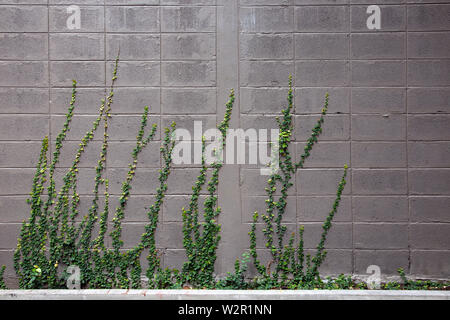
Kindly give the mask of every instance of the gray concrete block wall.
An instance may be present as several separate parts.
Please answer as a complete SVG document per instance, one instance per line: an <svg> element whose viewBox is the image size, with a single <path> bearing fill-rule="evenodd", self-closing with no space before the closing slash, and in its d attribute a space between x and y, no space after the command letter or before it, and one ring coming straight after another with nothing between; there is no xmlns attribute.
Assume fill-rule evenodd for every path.
<svg viewBox="0 0 450 320"><path fill-rule="evenodd" d="M29 215L25 202L34 172L34 166L43 136L55 139L70 100L71 80L75 78L79 84L76 114L60 163L59 176L71 164L71 155L80 137L88 128L110 83L113 62L119 49L121 58L110 131L111 140L107 174L111 181L112 203L116 203L144 105L150 106L151 122L159 124L156 141L143 153L124 225L125 247L131 247L138 240L146 221L145 210L154 198L157 181L157 169L161 163L158 153L162 127L175 120L180 127L193 131L193 121L203 121L204 131L221 120L229 88L236 88L237 98L232 118L232 128L276 128L275 117L286 103L288 74L293 74L295 86L295 131L293 149L298 157L322 108L325 92L330 92L330 106L320 141L302 171L298 173L288 199L288 210L283 221L291 232L304 224L307 248L314 250L322 222L330 208L344 164L350 165L349 181L328 242L329 255L321 271L325 274L349 273L364 274L370 264L380 265L383 275L393 275L400 266L413 276L433 278L448 278L450 274L449 220L450 216L450 38L450 1L388 0L127 0L3 0L0 4L0 264L8 265L7 278L13 279L12 255L21 221ZM225 165L219 188L222 234L217 265L217 273L231 271L234 261L247 247L252 211L264 211L264 178L255 165ZM181 235L181 207L188 203L190 188L198 173L198 165L176 165L169 180L169 190L160 220L157 245L163 253L163 266L180 267L184 258ZM101 137L97 135L81 164L80 176L81 208L88 209L94 167ZM372 4L381 6L381 30L368 30L366 8ZM81 29L67 29L67 7L73 4L81 8ZM266 257L263 238L258 238L258 250Z"/></svg>

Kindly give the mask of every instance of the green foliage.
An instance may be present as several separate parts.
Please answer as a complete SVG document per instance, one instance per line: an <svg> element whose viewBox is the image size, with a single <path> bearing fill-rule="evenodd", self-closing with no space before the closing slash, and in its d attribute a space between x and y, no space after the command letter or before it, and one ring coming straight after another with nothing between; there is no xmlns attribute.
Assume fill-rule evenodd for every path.
<svg viewBox="0 0 450 320"><path fill-rule="evenodd" d="M326 257L325 243L345 187L348 169L346 165L338 186L334 203L322 227L323 231L314 256L304 253L304 226L299 227L297 244L295 232L286 240L286 226L282 224L287 205L288 193L293 184L292 179L308 158L322 131L322 125L328 109L328 93L325 99L325 105L298 162L293 161L290 148L293 128L292 118L293 98L292 77L289 81L288 106L281 111L282 117L277 119L279 130L279 171L273 171L268 180L265 214L254 213L250 233L250 248L235 263L235 270L219 280L215 279L214 270L220 238L221 225L217 222L222 209L218 205L217 193L223 153L235 98L234 91L230 93L223 120L218 126L220 134L214 162L207 165L205 156L206 142L202 137L202 164L199 175L192 188L192 194L187 208L182 208L183 228L183 243L187 258L181 270L162 268L155 238L161 209L168 188L167 181L171 172L173 150L175 145L175 122L165 129L160 149L163 164L159 172L159 183L156 187L156 198L147 211L148 222L138 244L127 250L123 248L122 225L138 167L139 156L156 134L157 126L153 125L148 131L149 108L145 106L126 176L121 186L121 194L112 219L112 230L108 230L110 214L109 182L105 175L108 152L108 129L117 77L118 58L113 72L112 83L107 97L101 100L99 112L90 129L82 138L71 166L63 176L60 191L56 190L55 173L63 145L73 117L77 95L77 82L73 81L71 100L62 130L56 137L54 149L50 162L48 156L50 143L47 136L43 139L29 198L30 217L23 222L14 256L14 265L21 289L56 288L65 288L69 266L77 265L81 272L81 287L86 288L139 288L143 287L142 274L147 276L148 288L159 289L199 288L242 289L366 289L365 284L357 283L349 276L341 275L336 278L320 279L319 269ZM77 182L80 162L86 149L103 124L103 139L96 167L91 206L78 221L80 196L77 190ZM382 285L382 289L445 289L449 284L427 281L416 281L408 280L403 270L398 269L403 283L390 282ZM256 229L261 217L264 227L262 231L266 241L266 248L271 252L271 260L266 266L259 261L256 243ZM249 280L245 277L251 260L259 275ZM208 191L203 204L203 213L199 208L200 195L205 185ZM6 289L4 278L5 266L0 268L0 289ZM148 269L143 270L141 260L144 250L147 254ZM112 247L108 249L106 242L108 235L111 239Z"/></svg>
<svg viewBox="0 0 450 320"><path fill-rule="evenodd" d="M156 134L157 126L153 125L149 134L145 135L148 119L149 109L145 106L136 140L136 146L131 154L132 160L125 180L122 185L122 191L113 221L113 229L110 233L112 240L113 248L106 248L105 240L108 230L109 202L109 181L105 178L108 144L108 126L114 94L114 84L117 79L118 59L116 59L110 90L106 99L102 99L98 115L91 128L82 138L72 164L62 179L63 184L59 192L56 191L54 174L67 133L70 129L70 125L76 103L76 81L73 81L72 96L63 128L56 138L55 147L50 165L47 158L49 147L48 137L44 137L28 204L30 204L30 218L23 223L14 257L14 266L19 279L19 286L24 289L43 288L64 288L67 277L67 267L71 265L79 266L81 273L81 285L85 288L116 288L141 287L141 276L140 255L145 248L155 255L154 232L157 226L158 216L167 187L166 182L170 173L171 157L174 144L172 137L175 128L175 124L165 130L165 137L161 147L161 153L166 163L160 171L159 180L161 184L157 191L157 197L148 214L150 218L141 242L134 248L126 251L122 250L121 225L132 188L132 181L136 173L139 155ZM75 220L79 215L80 197L77 190L78 165L85 151L101 124L103 124L103 136L99 159L95 168L95 174L92 204L80 223ZM102 209L99 202L102 190L105 200ZM93 231L97 221L99 228L98 234L94 238ZM152 257L152 263L156 264Z"/></svg>
<svg viewBox="0 0 450 320"><path fill-rule="evenodd" d="M322 131L322 125L328 109L329 98L327 93L325 100L325 104L321 115L312 131L311 136L307 141L304 151L300 156L299 162L295 163L292 159L290 148L293 125L292 121L293 103L293 91L292 76L289 80L288 106L282 110L282 117L277 119L279 130L279 170L271 174L267 182L268 186L265 188L267 196L266 205L266 213L260 215L265 225L262 232L266 240L266 248L270 251L272 258L267 266L260 264L256 247L256 225L260 216L255 212L250 233L250 254L253 259L253 263L262 278L257 280L267 287L285 286L291 277L290 285L305 286L320 280L318 269L326 257L326 252L324 248L327 235L331 227L332 220L337 211L346 182L347 166L345 167L343 176L338 186L335 202L327 218L322 227L323 231L314 257L304 254L304 243L303 239L304 227L300 226L298 246L294 249L295 233L289 238L287 245L283 245L287 228L282 223L287 206L288 191L293 186L292 179L298 169L303 168L305 161L309 156L314 145L318 142L318 138ZM276 196L276 190L280 190L280 196ZM272 274L271 268L272 264L275 270Z"/></svg>
<svg viewBox="0 0 450 320"><path fill-rule="evenodd" d="M224 118L218 127L221 134L218 141L219 149L215 151L215 161L208 167L205 157L205 137L202 138L202 167L195 183L192 188L193 192L187 209L182 208L183 222L183 245L186 251L187 261L183 264L182 273L182 281L187 284L202 288L203 287L209 288L213 287L215 283L214 274L214 265L217 257L216 253L220 238L221 225L217 223L217 218L221 212L221 208L217 205L218 199L216 194L219 181L219 172L223 165L222 159L221 155L226 143L226 137L229 126L232 111L235 98L234 92L232 89L227 103ZM204 213L203 211L204 222L199 223L199 207L198 203L201 192L206 182L208 170L212 171L211 177L207 185L208 194L204 202Z"/></svg>
<svg viewBox="0 0 450 320"><path fill-rule="evenodd" d="M250 261L250 254L246 251L242 256L241 260L237 259L235 262L235 268L234 273L228 272L225 278L218 281L216 285L216 289L230 289L234 290L243 289L247 289L249 285L245 278L245 274L248 269L248 264Z"/></svg>
<svg viewBox="0 0 450 320"><path fill-rule="evenodd" d="M4 265L0 267L0 290L4 290L7 289L6 285L4 281L4 273L6 268Z"/></svg>

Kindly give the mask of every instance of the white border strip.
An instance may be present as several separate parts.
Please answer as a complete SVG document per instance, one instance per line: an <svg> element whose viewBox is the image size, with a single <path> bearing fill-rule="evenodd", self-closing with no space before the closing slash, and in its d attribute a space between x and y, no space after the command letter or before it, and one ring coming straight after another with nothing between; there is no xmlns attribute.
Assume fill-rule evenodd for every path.
<svg viewBox="0 0 450 320"><path fill-rule="evenodd" d="M290 290L143 290L100 290L94 289L92 290L0 290L0 300L450 300L450 291L404 290Z"/></svg>

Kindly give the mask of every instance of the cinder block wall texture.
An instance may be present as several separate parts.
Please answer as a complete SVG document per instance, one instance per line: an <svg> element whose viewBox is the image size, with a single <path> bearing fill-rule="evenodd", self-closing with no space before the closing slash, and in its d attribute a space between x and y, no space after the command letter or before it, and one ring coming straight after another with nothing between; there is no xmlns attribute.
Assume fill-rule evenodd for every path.
<svg viewBox="0 0 450 320"><path fill-rule="evenodd" d="M174 119L180 127L193 131L193 121L203 121L203 129L212 128L222 119L229 89L236 88L237 98L232 118L232 128L276 128L275 117L286 102L288 75L292 73L295 84L295 146L297 155L301 152L310 131L322 108L325 92L330 92L330 104L323 134L304 170L297 174L284 223L293 231L305 224L305 246L311 250L317 245L323 221L330 208L344 164L350 165L348 185L327 243L329 254L321 271L325 274L365 274L368 265L380 265L383 276L395 274L398 267L403 267L410 275L432 278L450 278L450 2L439 0L52 0L0 0L0 264L8 265L7 276L13 278L12 256L21 223L30 214L26 203L42 138L47 134L53 141L62 125L70 97L72 78L79 84L76 112L58 173L71 164L71 158L81 136L90 126L110 81L113 61L120 46L120 63L110 136L111 140L107 171L116 204L144 106L150 105L152 121L160 124L157 139L142 156L124 226L125 248L138 242L146 220L145 213L155 193L160 162L158 151L162 128ZM217 273L231 271L234 260L247 248L251 216L255 209L264 212L265 179L257 167L249 165L225 165L219 187L222 233ZM164 266L180 267L184 257L182 242L181 207L187 204L192 185L199 172L195 165L178 165L169 179L169 190L160 219L158 242ZM83 211L88 209L101 135L97 135L82 164L79 191L83 194ZM381 30L369 30L366 25L368 5L379 5L381 12ZM81 8L81 29L67 28L67 7L73 4ZM258 244L264 256L264 241L259 236Z"/></svg>

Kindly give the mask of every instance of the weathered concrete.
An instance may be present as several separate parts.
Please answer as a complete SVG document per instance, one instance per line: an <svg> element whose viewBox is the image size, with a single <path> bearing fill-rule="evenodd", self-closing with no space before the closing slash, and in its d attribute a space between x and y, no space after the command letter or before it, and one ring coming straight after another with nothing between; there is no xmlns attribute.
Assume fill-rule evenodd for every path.
<svg viewBox="0 0 450 320"><path fill-rule="evenodd" d="M29 1L7 0L0 5L0 265L7 264L6 277L11 288L17 284L11 262L19 225L29 213L24 201L28 195L41 140L47 134L53 142L62 125L70 97L72 79L77 79L79 88L74 120L61 159L61 167L71 165L71 154L93 119L110 82L112 66L119 48L121 59L109 133L111 138L107 168L113 205L117 201L144 106L150 106L151 123L159 124L155 140L142 155L124 225L125 246L133 246L147 220L145 212L154 199L158 168L161 162L158 152L163 127L175 120L179 127L193 131L193 121L203 121L203 130L213 127L222 119L229 88L235 88L237 98L231 121L231 128L276 128L275 117L286 103L288 74L292 74L295 88L293 152L298 159L322 108L325 92L330 94L329 111L319 143L295 180L288 199L288 209L283 221L292 232L305 223L308 248L314 248L320 226L330 209L343 166L348 163L350 170L344 196L327 243L329 254L321 271L326 274L347 273L364 273L370 264L379 264L383 275L393 275L400 266L411 276L448 279L450 270L449 224L450 184L450 1L354 0L75 0ZM255 165L225 165L218 190L221 213L222 234L216 270L219 275L232 270L234 261L248 248L248 233L253 211L264 212L266 179ZM181 238L181 207L187 205L192 184L198 174L198 165L176 165L169 180L169 189L161 215L158 242L164 267L181 266L185 258ZM81 211L86 212L92 185L93 170L102 138L99 133L80 164ZM368 30L366 9L371 3L381 5L381 30ZM81 29L67 29L67 5L79 5L81 10ZM264 256L264 240L259 236L258 248Z"/></svg>
<svg viewBox="0 0 450 320"><path fill-rule="evenodd" d="M407 291L365 290L4 290L0 292L0 300L110 300L236 300L339 300L450 300L450 293L446 291Z"/></svg>

